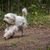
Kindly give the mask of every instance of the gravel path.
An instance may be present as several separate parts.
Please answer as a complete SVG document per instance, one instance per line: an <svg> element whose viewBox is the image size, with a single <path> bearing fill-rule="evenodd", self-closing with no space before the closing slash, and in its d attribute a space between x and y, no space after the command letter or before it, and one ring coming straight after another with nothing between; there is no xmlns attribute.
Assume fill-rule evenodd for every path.
<svg viewBox="0 0 50 50"><path fill-rule="evenodd" d="M0 32L0 50L47 50L48 46L50 49L50 28L41 27L43 28L37 28L33 27L35 28L30 27L26 30L23 31L25 32L23 37L21 37L21 33L17 32L19 33L16 33L14 37L10 39L5 41L3 38L2 40L3 32Z"/></svg>

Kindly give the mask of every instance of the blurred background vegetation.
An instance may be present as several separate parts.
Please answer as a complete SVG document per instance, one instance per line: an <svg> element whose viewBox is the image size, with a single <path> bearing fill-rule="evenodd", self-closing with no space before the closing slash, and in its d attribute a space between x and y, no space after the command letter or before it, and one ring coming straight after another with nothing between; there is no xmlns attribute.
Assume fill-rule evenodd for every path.
<svg viewBox="0 0 50 50"><path fill-rule="evenodd" d="M50 26L50 20L48 16L50 13L50 0L0 0L0 30L2 30L3 29L5 24L4 23L3 21L4 15L5 14L9 12L15 13L19 15L21 14L21 11L23 7L26 7L28 11L28 13L27 17L26 17L30 26L36 26L34 27L38 26L37 27L41 26L39 27L44 26Z"/></svg>

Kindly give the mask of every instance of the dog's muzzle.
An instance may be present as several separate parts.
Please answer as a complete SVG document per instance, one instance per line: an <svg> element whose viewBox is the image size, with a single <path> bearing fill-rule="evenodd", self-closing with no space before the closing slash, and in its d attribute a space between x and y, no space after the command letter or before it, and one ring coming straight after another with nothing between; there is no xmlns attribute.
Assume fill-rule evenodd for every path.
<svg viewBox="0 0 50 50"><path fill-rule="evenodd" d="M4 20L3 22L6 24L10 24Z"/></svg>
<svg viewBox="0 0 50 50"><path fill-rule="evenodd" d="M4 20L3 21L4 23L9 26L13 24L11 24L9 23Z"/></svg>

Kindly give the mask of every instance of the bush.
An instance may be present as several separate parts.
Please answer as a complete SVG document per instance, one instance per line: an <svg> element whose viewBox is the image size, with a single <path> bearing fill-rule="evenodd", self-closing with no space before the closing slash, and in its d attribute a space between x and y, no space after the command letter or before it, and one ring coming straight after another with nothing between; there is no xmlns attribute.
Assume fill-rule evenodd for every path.
<svg viewBox="0 0 50 50"><path fill-rule="evenodd" d="M4 27L5 23L3 21L4 16L5 12L4 14L1 10L0 12L0 29L1 31Z"/></svg>
<svg viewBox="0 0 50 50"><path fill-rule="evenodd" d="M27 16L27 18L29 25L33 26L37 26L50 24L49 22L50 22L47 15L45 15L47 14L40 11L35 11L37 12L33 12L28 15L30 16Z"/></svg>
<svg viewBox="0 0 50 50"><path fill-rule="evenodd" d="M33 3L28 9L29 9L29 13L27 17L28 22L30 26L37 26L38 27L42 25L46 26L50 25L49 21L50 22L50 20L49 20L47 15L48 15L44 10L43 12L43 8L42 10L38 5Z"/></svg>

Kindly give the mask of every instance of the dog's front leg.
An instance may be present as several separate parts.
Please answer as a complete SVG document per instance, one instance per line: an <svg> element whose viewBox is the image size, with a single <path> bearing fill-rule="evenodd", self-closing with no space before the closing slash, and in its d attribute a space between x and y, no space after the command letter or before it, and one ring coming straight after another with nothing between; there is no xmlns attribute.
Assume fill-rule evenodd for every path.
<svg viewBox="0 0 50 50"><path fill-rule="evenodd" d="M21 31L23 37L23 27L21 26L19 26L19 31Z"/></svg>
<svg viewBox="0 0 50 50"><path fill-rule="evenodd" d="M23 37L23 28L20 29L20 30L22 34Z"/></svg>

